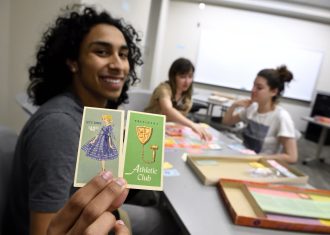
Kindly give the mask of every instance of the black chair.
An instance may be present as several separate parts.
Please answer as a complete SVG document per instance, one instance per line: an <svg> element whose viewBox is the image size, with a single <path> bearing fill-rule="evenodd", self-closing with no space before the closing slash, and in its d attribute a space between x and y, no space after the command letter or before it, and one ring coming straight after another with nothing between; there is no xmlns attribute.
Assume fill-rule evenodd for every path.
<svg viewBox="0 0 330 235"><path fill-rule="evenodd" d="M201 119L200 118L196 116L196 113L201 109L206 109L207 111L208 107L206 104L205 104L194 102L193 102L192 106L188 114L188 118L195 122L199 123L200 121L201 123Z"/></svg>
<svg viewBox="0 0 330 235"><path fill-rule="evenodd" d="M310 116L312 117L318 115L328 117L330 117L330 93L322 92L318 92L314 101L312 111ZM305 137L306 139L317 143L319 140L321 133L322 127L318 125L312 123L308 123L305 133ZM324 145L330 145L330 133L329 131L326 137Z"/></svg>
<svg viewBox="0 0 330 235"><path fill-rule="evenodd" d="M8 183L11 172L11 167L18 135L12 130L7 127L0 125L0 235L1 235L2 227L2 221L7 195L7 191Z"/></svg>

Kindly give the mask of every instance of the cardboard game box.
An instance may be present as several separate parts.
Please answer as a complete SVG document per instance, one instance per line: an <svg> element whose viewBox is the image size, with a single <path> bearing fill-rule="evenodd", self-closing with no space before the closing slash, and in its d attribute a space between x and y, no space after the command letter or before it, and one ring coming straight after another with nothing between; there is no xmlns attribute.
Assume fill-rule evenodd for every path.
<svg viewBox="0 0 330 235"><path fill-rule="evenodd" d="M324 190L310 189L285 185L270 184L226 179L220 179L217 185L220 193L224 201L233 220L234 224L253 227L269 228L274 229L324 233L330 234L330 191Z"/></svg>
<svg viewBox="0 0 330 235"><path fill-rule="evenodd" d="M213 185L217 184L220 178L234 179L239 180L245 180L257 182L278 183L307 183L308 176L294 168L283 162L278 160L266 160L259 155L251 156L217 156L213 157L205 156L191 156L187 155L187 163L197 175L204 185Z"/></svg>

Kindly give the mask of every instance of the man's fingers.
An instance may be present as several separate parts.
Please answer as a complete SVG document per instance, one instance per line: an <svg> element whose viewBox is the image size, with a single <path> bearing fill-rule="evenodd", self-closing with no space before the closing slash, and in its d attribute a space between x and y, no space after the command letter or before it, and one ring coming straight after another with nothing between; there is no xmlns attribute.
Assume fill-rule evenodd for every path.
<svg viewBox="0 0 330 235"><path fill-rule="evenodd" d="M81 233L72 233L72 235L79 234L84 234L103 235L107 235L109 231L113 229L116 223L116 219L114 215L111 212L105 211L89 226L86 229L86 230Z"/></svg>
<svg viewBox="0 0 330 235"><path fill-rule="evenodd" d="M115 200L111 205L109 209L110 211L114 211L114 210L119 208L124 202L126 199L129 192L128 188L127 190L126 188Z"/></svg>
<svg viewBox="0 0 330 235"><path fill-rule="evenodd" d="M111 181L90 203L85 207L80 216L78 220L73 228L74 234L82 234L85 229L107 210L108 210L117 199L125 190L126 186L126 182L123 178L118 178ZM122 197L122 203L126 197Z"/></svg>
<svg viewBox="0 0 330 235"><path fill-rule="evenodd" d="M78 218L86 206L98 193L102 191L105 186L111 181L113 177L111 172L107 171L100 174L100 175L96 176L90 181L82 188L78 190L58 213L56 217L50 222L50 227L57 231L59 233L69 231L73 224Z"/></svg>

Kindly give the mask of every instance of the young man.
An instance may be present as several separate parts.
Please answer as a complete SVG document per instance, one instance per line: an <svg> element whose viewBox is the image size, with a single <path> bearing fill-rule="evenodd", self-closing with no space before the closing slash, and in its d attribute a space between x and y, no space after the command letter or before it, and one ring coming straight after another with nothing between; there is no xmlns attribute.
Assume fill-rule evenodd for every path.
<svg viewBox="0 0 330 235"><path fill-rule="evenodd" d="M31 67L29 71L30 83L28 89L28 93L36 105L41 106L27 123L21 133L17 144L13 167L10 198L6 215L6 229L4 234L45 234L50 221L57 211L62 208L73 192L73 181L83 108L87 106L103 108L116 108L128 98L127 93L130 84L132 84L138 79L135 72L136 66L142 64L141 53L136 44L140 39L133 27L125 24L122 20L112 18L107 12L98 12L92 8L74 6L57 19L53 25L43 35L41 43L37 53L35 65Z"/></svg>

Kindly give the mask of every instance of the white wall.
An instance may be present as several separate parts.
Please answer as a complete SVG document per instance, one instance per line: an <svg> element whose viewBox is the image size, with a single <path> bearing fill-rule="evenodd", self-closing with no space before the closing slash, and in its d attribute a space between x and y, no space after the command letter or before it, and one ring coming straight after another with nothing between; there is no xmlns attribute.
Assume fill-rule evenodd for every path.
<svg viewBox="0 0 330 235"><path fill-rule="evenodd" d="M207 5L204 10L200 10L197 3L193 3L176 1L172 1L170 5L165 37L163 48L167 49L162 58L163 65L158 74L163 74L159 81L166 80L169 67L173 60L181 56L189 58L196 64L198 53L199 38L202 29L211 29L216 30L218 26L218 22L228 21L231 25L240 23L240 21L248 21L253 22L253 27L258 27L258 22L266 22L273 31L281 34L284 41L288 34L299 46L324 52L323 62L320 71L319 77L316 86L316 90L325 91L330 91L330 25L290 18L261 13L216 6ZM304 131L306 123L301 120L301 116L305 116L310 114L310 104L305 102L300 102L289 100L283 100L281 104L290 111L298 129ZM233 90L210 86L196 85L195 87L201 92L213 90L228 92L244 96L249 94ZM313 48L309 47L313 44Z"/></svg>
<svg viewBox="0 0 330 235"><path fill-rule="evenodd" d="M94 5L95 6L108 11L113 17L120 18L124 18L125 22L132 25L135 28L142 40L140 46L143 55L145 55L148 45L145 44L148 40L147 37L148 25L149 21L150 9L152 4L152 0L138 0L140 1L132 0L106 0L108 1L100 0L82 0L82 3ZM145 79L143 77L142 67L137 67L137 74L140 79L141 77L141 83L134 84L137 87L144 87L149 86L143 84L149 84L150 81Z"/></svg>
<svg viewBox="0 0 330 235"><path fill-rule="evenodd" d="M151 3L151 0L141 0L137 1L133 0L106 0L108 1L102 0L81 0L82 3L96 6L98 8L107 10L113 17L120 18L124 18L125 22L132 25L137 31L142 38L142 45L144 44L146 35L148 22L149 18L149 11Z"/></svg>
<svg viewBox="0 0 330 235"><path fill-rule="evenodd" d="M12 0L10 1L1 1L1 4L8 2L9 4L7 8L9 16L9 28L3 35L7 36L8 40L5 43L0 40L0 47L3 47L7 49L9 54L5 60L6 60L4 71L8 70L8 72L1 80L7 83L7 93L4 97L1 93L3 100L0 107L3 113L7 114L2 122L19 132L22 127L28 118L27 114L18 106L15 100L15 94L26 91L26 87L28 82L28 67L33 64L37 44L41 37L41 33L46 29L48 24L53 21L54 17L59 13L59 9L69 3L65 0L52 1L38 0L21 1L19 0ZM1 5L1 11L6 10ZM5 16L1 13L1 20ZM80 2L72 0L71 3Z"/></svg>
<svg viewBox="0 0 330 235"><path fill-rule="evenodd" d="M162 66L162 57L167 50L163 47L164 42L164 38L166 27L166 23L168 14L169 0L159 0L157 1L152 1L150 11L150 15L147 34L145 51L144 56L144 64L142 76L142 82L141 87L145 89L152 89L157 85L159 76L162 76L158 72Z"/></svg>
<svg viewBox="0 0 330 235"><path fill-rule="evenodd" d="M7 125L19 132L29 117L18 105L15 100L15 95L21 92L25 92L28 82L28 70L29 66L33 65L37 46L42 34L54 20L58 16L60 9L70 3L92 3L109 10L115 17L122 17L136 28L144 39L147 29L150 4L151 0L141 0L137 1L125 0L111 0L106 1L96 0L88 0L84 1L76 0L58 0L54 1L50 0L30 0L26 1L16 0L0 0L0 26L1 30L0 45L0 77L1 81L0 92L0 111L1 109L0 123Z"/></svg>
<svg viewBox="0 0 330 235"><path fill-rule="evenodd" d="M10 29L9 25L10 17L10 0L0 0L0 27L1 31L0 38L0 80L1 83L0 88L0 108L1 112L0 119L0 124L5 125L9 125L8 105L7 98L9 95L9 80L8 82L9 74L9 35Z"/></svg>

